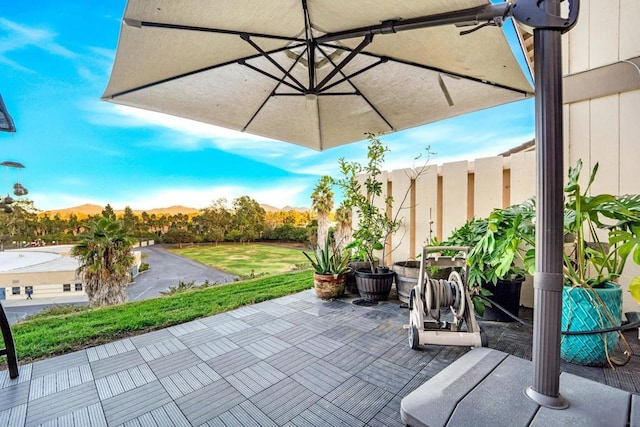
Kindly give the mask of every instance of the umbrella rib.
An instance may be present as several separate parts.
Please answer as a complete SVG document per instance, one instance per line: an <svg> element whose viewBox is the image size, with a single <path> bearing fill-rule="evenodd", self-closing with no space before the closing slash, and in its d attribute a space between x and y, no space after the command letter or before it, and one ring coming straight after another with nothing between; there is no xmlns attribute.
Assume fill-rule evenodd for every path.
<svg viewBox="0 0 640 427"><path fill-rule="evenodd" d="M243 31L226 30L222 29L174 24L146 21L139 21L125 17L124 21L128 26L137 27L147 27L184 30L190 31L207 32L221 34L236 35L240 36L245 35L252 37L288 41L304 42L306 40L295 37L290 37L268 34Z"/></svg>
<svg viewBox="0 0 640 427"><path fill-rule="evenodd" d="M379 61L366 67L362 68L362 69L350 74L339 80L329 85L322 88L322 92L329 90L334 87L338 85L371 69L377 66L387 62L389 59L382 57Z"/></svg>
<svg viewBox="0 0 640 427"><path fill-rule="evenodd" d="M256 43L252 41L248 35L241 35L240 37L249 44L255 49L266 59L270 62L284 74L283 78L288 77L296 84L299 86L300 90L305 90L304 86L292 75L291 76L290 71L287 71L276 61L266 52L261 48Z"/></svg>
<svg viewBox="0 0 640 427"><path fill-rule="evenodd" d="M247 63L243 60L237 62L263 75L279 82L301 93L304 92L300 88L288 82L283 80L286 76L279 78L259 68Z"/></svg>
<svg viewBox="0 0 640 427"><path fill-rule="evenodd" d="M507 90L527 95L531 92L526 91L505 85L471 76L466 75L431 66L426 65L404 60L397 58L385 56L382 56L368 52L360 52L361 55L385 60L403 64L420 68L440 73L446 74L463 79L469 80ZM321 43L322 46L341 49L347 51L353 51L353 49L343 46Z"/></svg>
<svg viewBox="0 0 640 427"><path fill-rule="evenodd" d="M282 75L284 76L279 80L278 84L274 87L272 91L264 100L258 109L254 113L242 129L243 133L245 131L264 107L270 98L271 96L275 95L275 92L282 83L290 85L286 82L283 81L286 75ZM293 63L289 69L286 74L288 74L296 65L300 60L302 56L302 52L296 59Z"/></svg>
<svg viewBox="0 0 640 427"><path fill-rule="evenodd" d="M241 58L228 61L218 64L191 71L149 83L140 86L115 93L103 99L111 99L151 87L194 75L236 63L261 57L264 55L256 54ZM268 54L272 54L293 48L290 46L286 46L266 52ZM300 44L292 47L294 48L300 46Z"/></svg>
<svg viewBox="0 0 640 427"><path fill-rule="evenodd" d="M336 66L334 64L334 69L316 86L315 90L322 90L323 86L325 85L350 62L368 45L372 42L373 36L368 34L359 45L349 53L349 55L345 58ZM327 56L323 51L322 54Z"/></svg>
<svg viewBox="0 0 640 427"><path fill-rule="evenodd" d="M371 108L389 127L393 131L395 128L374 105L358 88L349 78L347 78L341 70L339 72L347 83L352 86L356 93L354 94L361 96L364 100ZM335 67L336 66L332 59L328 56L326 56L327 60ZM325 53L321 50L320 50L323 54Z"/></svg>

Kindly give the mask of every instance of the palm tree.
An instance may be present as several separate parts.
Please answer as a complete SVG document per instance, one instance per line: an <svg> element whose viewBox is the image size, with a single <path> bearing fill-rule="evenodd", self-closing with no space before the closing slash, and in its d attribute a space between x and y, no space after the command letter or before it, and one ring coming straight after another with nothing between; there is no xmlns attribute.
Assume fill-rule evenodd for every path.
<svg viewBox="0 0 640 427"><path fill-rule="evenodd" d="M130 280L130 273L134 260L131 250L133 245L133 239L129 237L119 221L107 217L103 217L91 224L89 233L80 235L80 243L72 248L72 255L79 259L80 265L77 270L78 274L84 281L90 305L95 306L103 306L121 303L127 301L126 286Z"/></svg>
<svg viewBox="0 0 640 427"><path fill-rule="evenodd" d="M333 182L332 178L328 176L322 176L319 180L311 196L312 202L312 208L317 214L318 221L317 236L317 243L318 247L324 247L327 238L329 227L329 215L334 205L334 194L331 185Z"/></svg>
<svg viewBox="0 0 640 427"><path fill-rule="evenodd" d="M338 225L338 227L334 235L337 247L341 250L351 241L352 235L352 209L346 206L343 201L336 210L335 219Z"/></svg>

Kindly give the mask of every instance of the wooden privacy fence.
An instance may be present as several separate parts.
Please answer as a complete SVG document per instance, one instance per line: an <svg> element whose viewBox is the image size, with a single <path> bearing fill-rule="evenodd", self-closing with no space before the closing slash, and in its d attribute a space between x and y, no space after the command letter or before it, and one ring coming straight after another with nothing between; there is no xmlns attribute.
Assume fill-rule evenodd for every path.
<svg viewBox="0 0 640 427"><path fill-rule="evenodd" d="M389 193L393 198L393 205L386 207L389 214L401 220L402 225L386 244L394 250L387 252L386 264L415 258L425 244L433 238L444 240L457 228L473 217L485 217L495 208L501 208L524 201L535 194L535 152L530 151L512 154L507 157L499 156L427 166L417 179L418 172L409 168L382 173L384 197L379 199L381 204ZM410 192L402 205L408 188ZM358 218L354 218L354 228Z"/></svg>

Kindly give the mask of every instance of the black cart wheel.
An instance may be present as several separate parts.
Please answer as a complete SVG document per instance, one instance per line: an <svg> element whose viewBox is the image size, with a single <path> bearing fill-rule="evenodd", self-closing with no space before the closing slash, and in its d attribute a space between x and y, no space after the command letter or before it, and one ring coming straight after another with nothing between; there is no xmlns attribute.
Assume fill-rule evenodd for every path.
<svg viewBox="0 0 640 427"><path fill-rule="evenodd" d="M411 349L415 349L418 347L419 343L419 333L417 327L414 325L410 325L412 326L408 329L408 333L409 345Z"/></svg>

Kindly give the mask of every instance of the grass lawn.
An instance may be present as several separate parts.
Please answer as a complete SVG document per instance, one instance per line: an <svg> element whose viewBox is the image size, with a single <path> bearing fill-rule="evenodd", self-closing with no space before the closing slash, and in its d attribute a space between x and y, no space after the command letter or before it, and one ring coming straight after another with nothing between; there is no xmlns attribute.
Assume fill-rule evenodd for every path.
<svg viewBox="0 0 640 427"><path fill-rule="evenodd" d="M13 333L20 365L39 359L50 357L105 343L213 315L247 305L275 298L297 292L313 287L312 270L270 276L252 280L193 290L182 293L98 309L78 308L45 312L12 326ZM0 359L2 369L6 369L6 357Z"/></svg>
<svg viewBox="0 0 640 427"><path fill-rule="evenodd" d="M297 269L309 267L309 262L304 256L301 250L272 245L256 244L222 244L217 246L198 246L182 248L171 248L170 251L177 254L197 261L217 269L246 278L283 273Z"/></svg>

